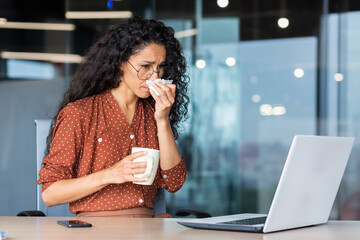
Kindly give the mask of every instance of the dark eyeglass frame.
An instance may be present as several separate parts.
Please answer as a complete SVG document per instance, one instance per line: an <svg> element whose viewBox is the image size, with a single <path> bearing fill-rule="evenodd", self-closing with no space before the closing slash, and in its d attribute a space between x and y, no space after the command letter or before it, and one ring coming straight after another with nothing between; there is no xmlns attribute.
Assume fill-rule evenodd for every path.
<svg viewBox="0 0 360 240"><path fill-rule="evenodd" d="M159 70L157 71L156 72L153 66L149 64L149 66L152 68L153 72L148 76L150 77L143 79L144 78L140 78L139 74L140 70L144 67L143 66L139 68L139 70L136 69L130 61L128 61L128 62L137 73L137 77L141 80L146 80L150 79L150 78L153 74L154 72L158 74L158 76L161 71L165 71L165 70L167 66L165 66Z"/></svg>

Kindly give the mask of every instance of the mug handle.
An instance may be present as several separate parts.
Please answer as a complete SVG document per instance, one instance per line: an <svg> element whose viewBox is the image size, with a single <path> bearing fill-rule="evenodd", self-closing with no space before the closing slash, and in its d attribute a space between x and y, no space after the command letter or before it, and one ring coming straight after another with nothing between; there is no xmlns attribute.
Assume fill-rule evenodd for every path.
<svg viewBox="0 0 360 240"><path fill-rule="evenodd" d="M144 158L148 159L147 164L147 166L145 172L138 177L142 178L144 177L149 178L153 167L154 161L153 157L149 156L144 156Z"/></svg>

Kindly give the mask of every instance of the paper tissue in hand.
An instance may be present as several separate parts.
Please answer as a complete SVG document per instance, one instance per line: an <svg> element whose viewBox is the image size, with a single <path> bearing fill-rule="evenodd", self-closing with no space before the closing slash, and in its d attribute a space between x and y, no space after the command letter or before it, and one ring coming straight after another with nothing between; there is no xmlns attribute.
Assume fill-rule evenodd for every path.
<svg viewBox="0 0 360 240"><path fill-rule="evenodd" d="M160 96L160 94L156 91L154 87L152 86L153 82L162 82L164 84L170 84L174 81L172 80L161 79L157 79L153 81L149 80L146 80L146 84L148 84L149 88L153 91L154 91L157 96Z"/></svg>

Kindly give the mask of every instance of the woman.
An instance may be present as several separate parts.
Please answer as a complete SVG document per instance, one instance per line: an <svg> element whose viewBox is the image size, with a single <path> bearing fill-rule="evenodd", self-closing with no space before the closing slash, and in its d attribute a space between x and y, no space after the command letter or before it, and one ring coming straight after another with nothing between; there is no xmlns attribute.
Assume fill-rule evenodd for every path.
<svg viewBox="0 0 360 240"><path fill-rule="evenodd" d="M92 47L75 75L54 119L47 143L47 155L44 159L37 183L42 185L42 198L47 206L70 203L70 211L78 216L111 216L134 217L153 217L152 209L154 197L158 188L164 188L171 192L176 192L184 183L186 176L185 162L179 152L175 142L178 123L186 116L189 99L186 95L188 78L185 74L185 62L179 43L175 38L173 29L156 20L143 20L137 17L128 20L115 27L110 27L107 33ZM144 147L160 150L160 164L156 178L151 186L138 185L133 183L147 181L142 178L134 178L134 174L145 173L146 162L133 162L133 160L146 154L145 152L131 154L131 147ZM159 96L149 89L146 80L154 81L159 78L173 79L173 84L164 84L158 81L152 84Z"/></svg>

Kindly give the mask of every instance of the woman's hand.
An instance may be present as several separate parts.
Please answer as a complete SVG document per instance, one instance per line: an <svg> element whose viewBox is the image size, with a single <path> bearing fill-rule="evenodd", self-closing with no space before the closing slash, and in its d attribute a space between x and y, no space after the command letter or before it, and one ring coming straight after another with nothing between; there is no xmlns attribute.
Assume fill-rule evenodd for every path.
<svg viewBox="0 0 360 240"><path fill-rule="evenodd" d="M175 101L176 84L164 84L160 82L153 82L152 86L154 87L156 91L161 95L157 96L155 92L151 90L149 91L156 102L155 107L155 118L157 122L165 120L168 121L171 108Z"/></svg>
<svg viewBox="0 0 360 240"><path fill-rule="evenodd" d="M141 174L145 172L146 168L147 162L133 162L133 160L139 157L144 156L148 153L146 151L142 151L140 152L136 152L129 155L124 158L119 162L109 168L104 170L105 172L105 182L109 184L119 184L127 182L144 182L148 180L145 178L139 178L132 176L136 174Z"/></svg>

